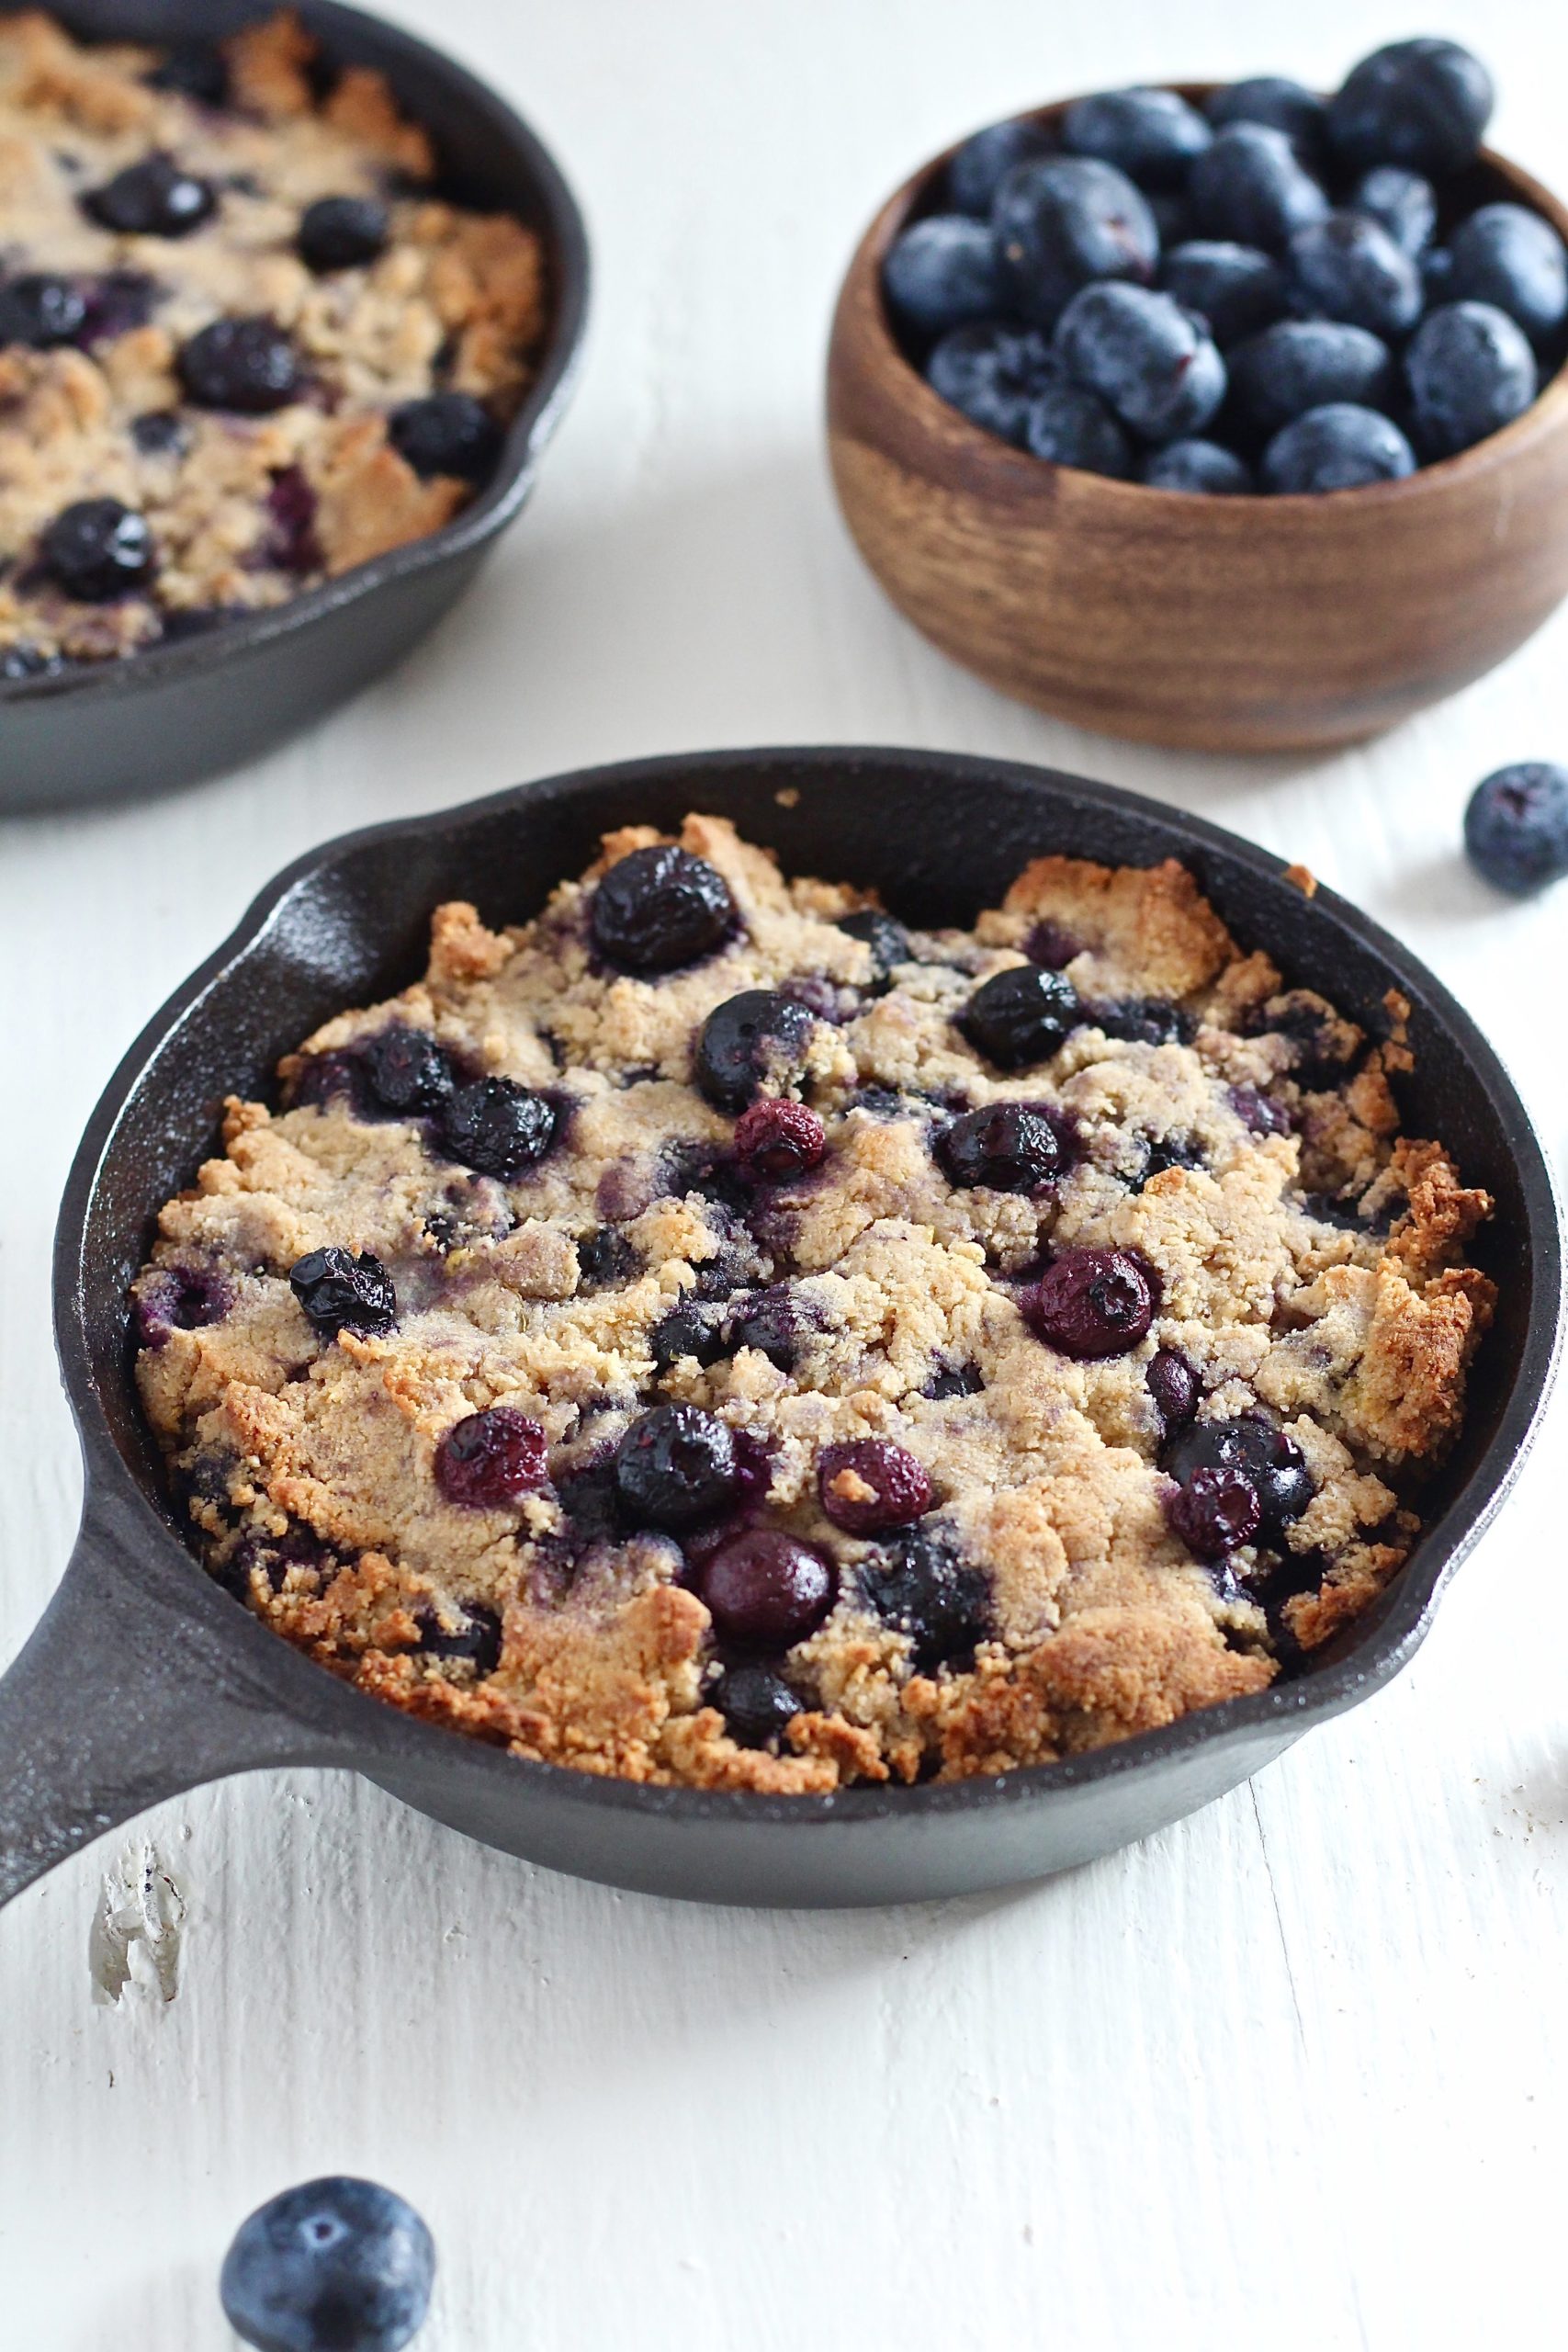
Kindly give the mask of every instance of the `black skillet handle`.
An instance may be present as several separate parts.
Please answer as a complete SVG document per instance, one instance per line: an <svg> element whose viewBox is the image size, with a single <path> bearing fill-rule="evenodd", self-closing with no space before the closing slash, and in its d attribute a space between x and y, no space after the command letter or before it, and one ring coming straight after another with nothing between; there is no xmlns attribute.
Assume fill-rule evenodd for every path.
<svg viewBox="0 0 1568 2352"><path fill-rule="evenodd" d="M77 1849L156 1802L204 1782L263 1765L334 1761L329 1740L282 1715L261 1678L250 1685L198 1607L193 1610L178 1578L130 1562L107 1524L85 1521L65 1576L28 1644L0 1682L0 1905Z"/></svg>

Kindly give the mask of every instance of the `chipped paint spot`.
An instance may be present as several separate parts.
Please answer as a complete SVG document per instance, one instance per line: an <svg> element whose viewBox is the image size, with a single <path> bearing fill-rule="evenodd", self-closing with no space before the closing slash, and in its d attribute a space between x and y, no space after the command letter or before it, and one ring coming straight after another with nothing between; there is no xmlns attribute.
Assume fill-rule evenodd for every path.
<svg viewBox="0 0 1568 2352"><path fill-rule="evenodd" d="M89 1932L88 1961L95 2001L104 2006L121 2006L128 1990L167 2005L176 1997L186 1903L166 1862L151 1840L131 1840L105 1878Z"/></svg>

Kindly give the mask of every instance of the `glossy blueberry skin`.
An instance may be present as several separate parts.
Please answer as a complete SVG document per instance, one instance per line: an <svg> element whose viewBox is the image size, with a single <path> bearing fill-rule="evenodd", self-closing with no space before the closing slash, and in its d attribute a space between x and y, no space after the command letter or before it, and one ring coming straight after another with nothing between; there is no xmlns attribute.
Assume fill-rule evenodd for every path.
<svg viewBox="0 0 1568 2352"><path fill-rule="evenodd" d="M441 1108L440 1138L442 1146L458 1163L504 1182L517 1182L546 1152L557 1135L558 1114L549 1100L503 1077L490 1076L456 1089Z"/></svg>
<svg viewBox="0 0 1568 2352"><path fill-rule="evenodd" d="M1332 321L1283 321L1240 345L1230 354L1229 368L1234 406L1237 417L1254 433L1269 435L1310 409L1346 401L1365 407L1382 407L1392 396L1395 379L1391 353L1382 340L1361 328Z"/></svg>
<svg viewBox="0 0 1568 2352"><path fill-rule="evenodd" d="M722 1713L728 1733L738 1745L751 1748L776 1747L794 1717L802 1712L804 1702L777 1676L758 1664L742 1664L731 1667L705 1694L707 1702Z"/></svg>
<svg viewBox="0 0 1568 2352"><path fill-rule="evenodd" d="M1158 230L1145 197L1124 175L1093 158L1060 156L1021 165L1008 175L998 192L992 219L1013 303L1034 322L1052 327L1073 297L1086 285L1104 280L1125 280L1146 286L1154 277L1159 252Z"/></svg>
<svg viewBox="0 0 1568 2352"><path fill-rule="evenodd" d="M502 1621L496 1611L481 1603L470 1603L457 1626L445 1627L433 1611L423 1614L419 1645L421 1654L472 1665L479 1676L493 1673L500 1661L503 1642Z"/></svg>
<svg viewBox="0 0 1568 2352"><path fill-rule="evenodd" d="M176 364L187 396L197 405L245 414L264 414L279 409L296 399L302 380L299 356L288 334L275 321L262 314L246 317L219 319L190 338L180 349Z"/></svg>
<svg viewBox="0 0 1568 2352"><path fill-rule="evenodd" d="M1008 321L987 320L959 327L938 342L927 357L925 372L932 390L978 426L1014 446L1023 447L1030 410L1042 392L1061 381L1061 368L1042 331Z"/></svg>
<svg viewBox="0 0 1568 2352"><path fill-rule="evenodd" d="M218 203L210 185L185 170L167 154L154 153L119 172L107 183L82 195L82 209L99 225L117 233L178 239L190 234L212 216Z"/></svg>
<svg viewBox="0 0 1568 2352"><path fill-rule="evenodd" d="M147 520L114 498L102 497L75 502L55 516L39 536L39 554L45 569L68 595L82 602L106 603L147 582L156 571L156 549Z"/></svg>
<svg viewBox="0 0 1568 2352"><path fill-rule="evenodd" d="M1477 786L1467 805L1464 820L1465 851L1477 870L1495 887L1515 896L1529 896L1568 875L1568 768L1546 763L1524 763L1498 770Z"/></svg>
<svg viewBox="0 0 1568 2352"><path fill-rule="evenodd" d="M719 1634L744 1647L776 1653L790 1648L814 1632L832 1608L838 1590L837 1568L823 1553L778 1529L756 1528L728 1540L704 1563L696 1580L698 1594L709 1610Z"/></svg>
<svg viewBox="0 0 1568 2352"><path fill-rule="evenodd" d="M694 1058L694 1075L700 1092L717 1108L739 1112L758 1094L765 1070L781 1075L800 1066L812 1032L812 1017L803 1006L777 991L750 989L724 1001L709 1013L699 1035Z"/></svg>
<svg viewBox="0 0 1568 2352"><path fill-rule="evenodd" d="M955 152L948 167L947 192L953 209L979 218L988 218L1002 179L1021 164L1039 160L1054 152L1053 137L1035 123L1014 119L992 124L974 133Z"/></svg>
<svg viewBox="0 0 1568 2352"><path fill-rule="evenodd" d="M87 318L87 302L80 288L69 278L29 272L0 285L0 345L21 345L42 350L69 343L78 335Z"/></svg>
<svg viewBox="0 0 1568 2352"><path fill-rule="evenodd" d="M1074 382L1101 398L1129 427L1148 440L1164 441L1199 434L1224 400L1227 379L1224 362L1202 324L1167 294L1128 285L1110 284L1086 288L1065 311L1055 332L1055 345Z"/></svg>
<svg viewBox="0 0 1568 2352"><path fill-rule="evenodd" d="M1150 1326L1156 1309L1157 1286L1151 1269L1136 1251L1106 1247L1063 1250L1020 1303L1029 1327L1048 1344L1075 1361L1096 1361L1126 1353L1142 1340Z"/></svg>
<svg viewBox="0 0 1568 2352"><path fill-rule="evenodd" d="M1378 164L1395 164L1434 177L1453 174L1473 160L1494 105L1492 77L1478 59L1456 43L1444 39L1420 38L1382 47L1355 67L1329 105L1329 131L1337 153L1346 163L1363 169Z"/></svg>
<svg viewBox="0 0 1568 2352"><path fill-rule="evenodd" d="M330 1245L304 1255L290 1270L289 1282L297 1300L318 1337L333 1340L343 1329L381 1336L394 1328L398 1313L393 1280L381 1261L368 1251L356 1256L338 1245Z"/></svg>
<svg viewBox="0 0 1568 2352"><path fill-rule="evenodd" d="M1405 478L1416 470L1416 457L1399 426L1377 412L1343 401L1315 408L1286 426L1269 442L1262 459L1261 477L1264 489L1273 494L1323 493Z"/></svg>
<svg viewBox="0 0 1568 2352"><path fill-rule="evenodd" d="M1474 445L1523 413L1535 399L1540 378L1530 344L1515 322L1493 305L1467 301L1446 304L1429 312L1411 340L1404 360L1415 428L1425 455L1439 459Z"/></svg>
<svg viewBox="0 0 1568 2352"><path fill-rule="evenodd" d="M1417 262L1430 244L1436 230L1438 213L1437 198L1431 184L1425 176L1396 165L1379 165L1365 174L1349 198L1351 209L1376 220L1399 249Z"/></svg>
<svg viewBox="0 0 1568 2352"><path fill-rule="evenodd" d="M369 2181L339 2177L315 2180L280 2194L251 2214L237 2232L223 2263L219 2290L231 2326L257 2352L401 2352L426 2319L435 2268L434 2245L423 2220L400 2196Z"/></svg>
<svg viewBox="0 0 1568 2352"><path fill-rule="evenodd" d="M1452 267L1448 288L1452 299L1488 303L1509 315L1537 345L1551 340L1568 316L1568 251L1550 221L1518 205L1498 203L1481 207L1455 230L1450 243Z"/></svg>
<svg viewBox="0 0 1568 2352"><path fill-rule="evenodd" d="M1326 194L1303 166L1287 134L1258 122L1239 121L1225 126L1207 152L1195 160L1189 183L1199 234L1280 253L1297 231L1325 217L1330 208Z"/></svg>
<svg viewBox="0 0 1568 2352"><path fill-rule="evenodd" d="M1255 1539L1262 1514L1258 1487L1242 1471L1222 1464L1199 1467L1167 1500L1167 1516L1172 1530L1197 1559L1215 1564Z"/></svg>
<svg viewBox="0 0 1568 2352"><path fill-rule="evenodd" d="M741 1483L733 1434L726 1422L691 1404L656 1405L630 1425L621 1441L615 1455L615 1486L622 1503L635 1522L679 1533L717 1517L737 1498Z"/></svg>
<svg viewBox="0 0 1568 2352"><path fill-rule="evenodd" d="M1206 119L1176 93L1162 89L1135 87L1083 97L1069 107L1062 122L1061 143L1069 153L1097 158L1117 168L1145 190L1168 191L1181 187L1192 159L1212 144L1213 133Z"/></svg>
<svg viewBox="0 0 1568 2352"><path fill-rule="evenodd" d="M970 997L957 1024L975 1049L1000 1069L1021 1069L1049 1059L1081 1016L1077 991L1064 975L1031 963L1004 969L982 984Z"/></svg>
<svg viewBox="0 0 1568 2352"><path fill-rule="evenodd" d="M867 908L836 919L838 928L869 947L877 981L886 982L895 968L910 958L910 944L908 933L897 921L880 909Z"/></svg>
<svg viewBox="0 0 1568 2352"><path fill-rule="evenodd" d="M371 198L351 196L324 197L311 203L302 214L297 242L300 257L313 273L324 274L369 264L385 251L390 229L386 205Z"/></svg>
<svg viewBox="0 0 1568 2352"><path fill-rule="evenodd" d="M985 1575L963 1563L952 1534L939 1524L917 1526L864 1564L860 1570L861 1591L877 1615L910 1640L914 1666L925 1673L969 1654L990 1629L990 1595Z"/></svg>
<svg viewBox="0 0 1568 2352"><path fill-rule="evenodd" d="M732 1144L738 1164L750 1181L760 1183L785 1182L807 1172L819 1164L826 1151L826 1135L822 1121L808 1106L789 1099L769 1098L750 1104L738 1119Z"/></svg>
<svg viewBox="0 0 1568 2352"><path fill-rule="evenodd" d="M399 1116L417 1117L436 1112L451 1094L455 1083L451 1059L430 1034L395 1023L367 1040L363 1054L363 1068L378 1103Z"/></svg>
<svg viewBox="0 0 1568 2352"><path fill-rule="evenodd" d="M1224 350L1285 317L1289 297L1284 273L1271 256L1255 248L1222 241L1192 240L1167 254L1161 274L1161 285L1184 309L1202 315L1217 345Z"/></svg>
<svg viewBox="0 0 1568 2352"><path fill-rule="evenodd" d="M1424 302L1422 280L1416 264L1371 215L1348 209L1295 232L1289 246L1289 270L1293 300L1300 311L1358 326L1386 339L1401 336L1416 324Z"/></svg>
<svg viewBox="0 0 1568 2352"><path fill-rule="evenodd" d="M1213 93L1204 107L1212 126L1217 130L1241 121L1274 129L1290 138L1304 159L1311 160L1321 154L1327 142L1327 108L1322 98L1303 85L1286 77L1266 75L1248 78Z"/></svg>
<svg viewBox="0 0 1568 2352"><path fill-rule="evenodd" d="M1000 1102L961 1114L936 1136L933 1153L951 1183L961 1189L979 1187L1027 1195L1055 1182L1068 1166L1068 1156L1058 1131L1043 1112L1025 1104Z"/></svg>
<svg viewBox="0 0 1568 2352"><path fill-rule="evenodd" d="M672 845L656 845L635 851L611 866L595 889L590 911L590 930L594 946L611 962L637 974L660 974L688 965L716 948L736 923L736 907L724 877L708 862Z"/></svg>
<svg viewBox="0 0 1568 2352"><path fill-rule="evenodd" d="M1145 459L1140 478L1146 485L1170 491L1210 495L1245 495L1255 487L1248 466L1235 453L1213 441L1188 437L1154 451Z"/></svg>
<svg viewBox="0 0 1568 2352"><path fill-rule="evenodd" d="M1024 446L1040 459L1116 479L1128 479L1134 470L1133 451L1126 434L1101 400L1092 392L1063 381L1042 391L1030 407L1025 423Z"/></svg>
<svg viewBox="0 0 1568 2352"><path fill-rule="evenodd" d="M825 1447L818 1461L818 1490L822 1510L831 1523L852 1535L864 1536L917 1521L931 1507L933 1488L924 1466L905 1448L888 1440L870 1438Z"/></svg>
<svg viewBox="0 0 1568 2352"><path fill-rule="evenodd" d="M1192 1421L1200 1392L1200 1379L1190 1361L1178 1350L1163 1347L1152 1358L1145 1372L1145 1385L1160 1416L1164 1436L1168 1440Z"/></svg>
<svg viewBox="0 0 1568 2352"><path fill-rule="evenodd" d="M1265 1542L1279 1544L1287 1525L1300 1518L1312 1501L1315 1488L1298 1443L1260 1414L1251 1413L1231 1419L1213 1420L1191 1426L1175 1440L1166 1461L1171 1475L1185 1484L1200 1471L1216 1467L1241 1472L1253 1485L1260 1500L1258 1531Z"/></svg>
<svg viewBox="0 0 1568 2352"><path fill-rule="evenodd" d="M436 1447L434 1464L436 1485L446 1502L468 1509L502 1509L546 1484L547 1477L547 1437L542 1426L513 1407L499 1405L464 1417L446 1432Z"/></svg>
<svg viewBox="0 0 1568 2352"><path fill-rule="evenodd" d="M421 479L445 477L479 483L488 477L499 457L502 437L500 426L480 401L464 392L441 392L403 403L390 413L387 429L392 445Z"/></svg>
<svg viewBox="0 0 1568 2352"><path fill-rule="evenodd" d="M1005 293L994 234L989 224L963 214L929 216L904 231L890 248L883 265L882 284L889 306L899 320L925 334L937 334L991 315L1003 307Z"/></svg>

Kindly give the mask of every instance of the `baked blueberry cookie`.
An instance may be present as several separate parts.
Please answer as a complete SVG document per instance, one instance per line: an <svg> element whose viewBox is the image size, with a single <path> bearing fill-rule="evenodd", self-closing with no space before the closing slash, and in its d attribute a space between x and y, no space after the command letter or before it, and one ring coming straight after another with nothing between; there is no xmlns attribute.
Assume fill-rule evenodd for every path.
<svg viewBox="0 0 1568 2352"><path fill-rule="evenodd" d="M0 677L126 656L289 598L448 522L486 478L525 387L547 316L540 241L516 219L468 212L434 193L431 143L373 71L333 65L293 13L276 15L209 49L81 46L43 13L0 17Z"/></svg>
<svg viewBox="0 0 1568 2352"><path fill-rule="evenodd" d="M1377 1041L1232 939L1181 865L1120 870L1047 854L970 931L916 932L848 886L785 877L720 820L693 815L675 842L626 829L527 926L494 933L464 903L436 910L428 976L391 1002L334 1018L282 1063L277 1107L230 1100L222 1152L162 1215L154 1255L133 1284L141 1395L210 1572L278 1633L376 1696L530 1758L646 1781L779 1792L992 1773L1107 1744L1290 1674L1379 1594L1416 1538L1421 1475L1452 1439L1494 1291L1465 1253L1489 1207L1438 1144L1403 1137L1389 1078L1409 1063L1397 997Z"/></svg>

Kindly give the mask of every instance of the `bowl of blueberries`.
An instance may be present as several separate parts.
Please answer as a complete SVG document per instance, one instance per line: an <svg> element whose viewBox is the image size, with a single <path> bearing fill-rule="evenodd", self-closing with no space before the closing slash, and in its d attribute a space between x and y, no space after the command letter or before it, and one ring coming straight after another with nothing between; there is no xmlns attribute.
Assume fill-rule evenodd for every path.
<svg viewBox="0 0 1568 2352"><path fill-rule="evenodd" d="M987 126L920 169L882 209L853 257L839 298L829 356L828 434L838 499L860 551L894 603L941 648L1010 695L1095 730L1183 748L1243 752L1317 747L1371 735L1483 673L1517 647L1568 593L1568 211L1529 175L1481 143L1495 97L1486 67L1453 41L1420 38L1377 51L1328 98L1282 78L1099 93Z"/></svg>

